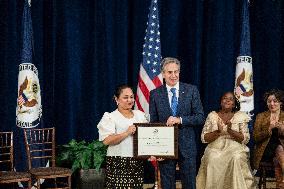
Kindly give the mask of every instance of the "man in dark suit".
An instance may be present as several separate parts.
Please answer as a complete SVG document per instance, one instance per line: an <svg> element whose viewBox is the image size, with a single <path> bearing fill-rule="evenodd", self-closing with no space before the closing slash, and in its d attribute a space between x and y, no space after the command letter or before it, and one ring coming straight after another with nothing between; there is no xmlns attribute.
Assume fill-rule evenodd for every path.
<svg viewBox="0 0 284 189"><path fill-rule="evenodd" d="M196 167L196 139L194 129L195 126L200 125L204 123L204 113L200 98L199 92L196 86L179 82L180 62L175 58L168 57L162 60L161 70L165 83L160 87L151 91L150 94L150 104L149 109L151 122L162 122L170 126L178 124L178 130L179 156L178 160L164 160L159 162L161 177L162 189L175 189L175 177L176 163L178 162L180 169L180 176L182 184L182 188L187 189L195 189Z"/></svg>

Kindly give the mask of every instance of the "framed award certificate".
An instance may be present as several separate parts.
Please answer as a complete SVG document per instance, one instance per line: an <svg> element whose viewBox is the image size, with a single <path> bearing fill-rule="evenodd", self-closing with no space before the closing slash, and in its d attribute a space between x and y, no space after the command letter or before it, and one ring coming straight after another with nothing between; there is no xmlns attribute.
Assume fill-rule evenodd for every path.
<svg viewBox="0 0 284 189"><path fill-rule="evenodd" d="M167 126L161 123L133 123L137 128L134 137L133 146L134 144L134 158L148 158L151 156L155 156L156 158L171 159L178 159L178 126Z"/></svg>

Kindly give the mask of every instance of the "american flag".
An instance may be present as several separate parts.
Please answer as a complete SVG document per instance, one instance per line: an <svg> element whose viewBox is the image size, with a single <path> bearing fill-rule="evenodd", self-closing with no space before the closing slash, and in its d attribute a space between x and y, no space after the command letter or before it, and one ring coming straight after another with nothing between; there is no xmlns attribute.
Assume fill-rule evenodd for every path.
<svg viewBox="0 0 284 189"><path fill-rule="evenodd" d="M162 59L161 54L160 34L159 29L159 16L157 0L152 0L151 2L149 16L148 14L148 19L146 33L144 40L143 51L143 60L140 66L140 70L139 74L136 99L135 109L138 109L144 112L148 115L149 111L149 101L150 91L162 85L162 77L160 69L161 59Z"/></svg>
<svg viewBox="0 0 284 189"><path fill-rule="evenodd" d="M18 97L18 105L21 106L28 100L24 93L22 94Z"/></svg>

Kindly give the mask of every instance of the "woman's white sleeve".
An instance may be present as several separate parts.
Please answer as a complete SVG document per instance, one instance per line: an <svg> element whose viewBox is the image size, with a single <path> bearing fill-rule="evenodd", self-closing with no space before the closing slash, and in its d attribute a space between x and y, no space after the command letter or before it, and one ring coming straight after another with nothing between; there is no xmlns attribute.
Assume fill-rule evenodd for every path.
<svg viewBox="0 0 284 189"><path fill-rule="evenodd" d="M113 121L110 113L106 112L103 116L99 123L98 123L97 127L99 131L99 140L102 141L107 137L110 135L115 134L116 132L115 126L115 122Z"/></svg>

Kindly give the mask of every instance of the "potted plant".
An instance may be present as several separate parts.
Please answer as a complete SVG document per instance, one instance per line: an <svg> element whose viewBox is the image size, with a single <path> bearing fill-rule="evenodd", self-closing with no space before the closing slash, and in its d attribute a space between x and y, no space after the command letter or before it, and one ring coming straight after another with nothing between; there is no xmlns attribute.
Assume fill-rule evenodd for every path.
<svg viewBox="0 0 284 189"><path fill-rule="evenodd" d="M73 139L67 144L60 146L58 158L57 159L59 164L71 167L72 171L77 173L79 176L77 182L79 189L104 188L105 171L102 167L103 163L104 163L107 150L107 146L104 145L101 141L95 140L88 142L83 141L85 140L79 142Z"/></svg>

